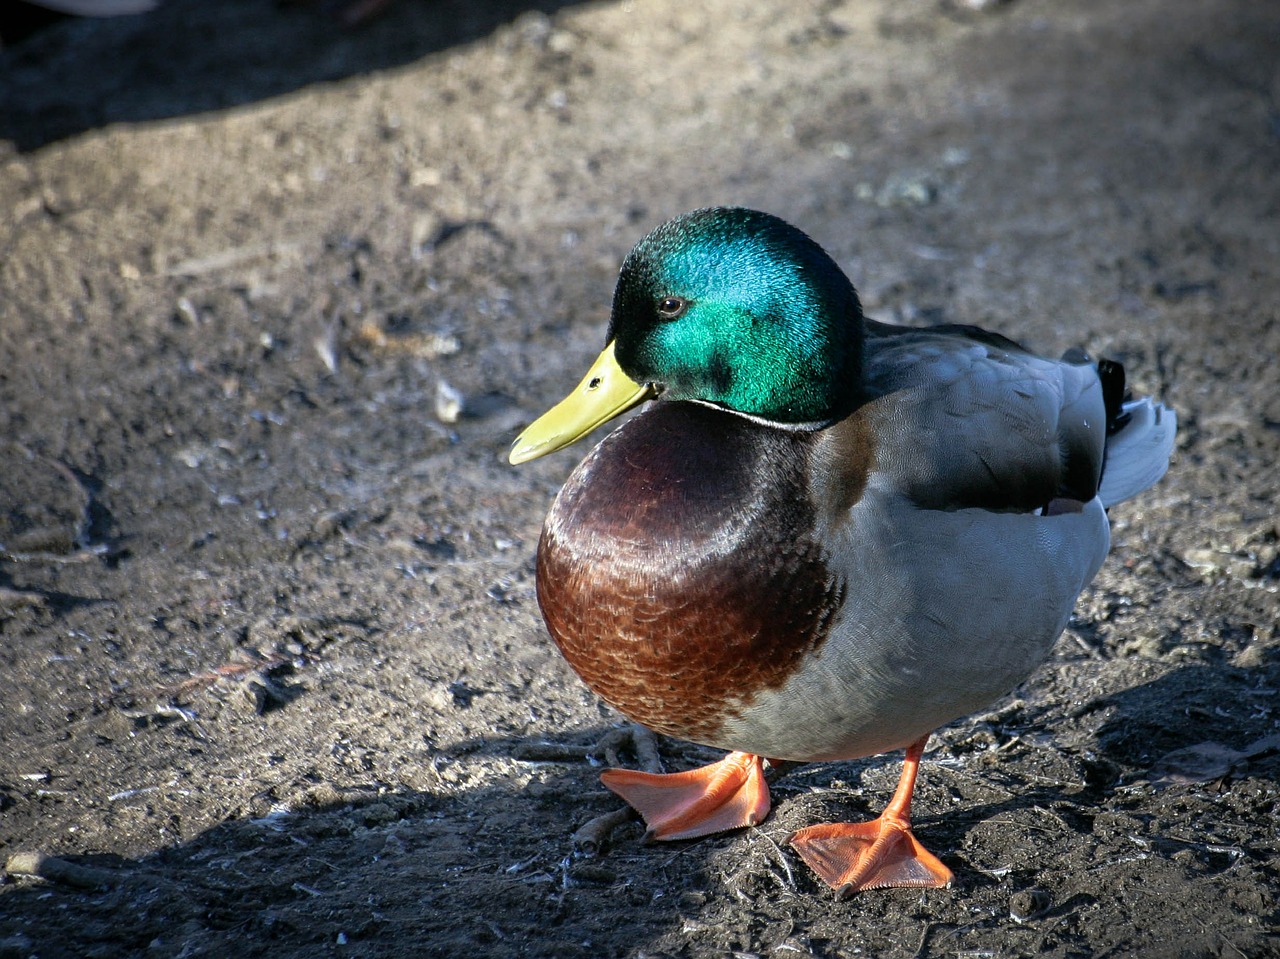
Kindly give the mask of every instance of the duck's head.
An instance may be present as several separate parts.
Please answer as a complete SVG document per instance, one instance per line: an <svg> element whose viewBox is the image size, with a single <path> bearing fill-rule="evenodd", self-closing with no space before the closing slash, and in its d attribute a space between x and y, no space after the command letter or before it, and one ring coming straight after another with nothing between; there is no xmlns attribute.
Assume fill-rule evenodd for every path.
<svg viewBox="0 0 1280 959"><path fill-rule="evenodd" d="M740 208L711 208L691 212L661 225L637 244L624 261L615 292L607 345L574 392L527 428L512 447L511 462L521 463L562 448L647 398L703 401L780 425L818 427L848 415L859 400L863 316L854 288L831 258L807 235L773 215Z"/></svg>

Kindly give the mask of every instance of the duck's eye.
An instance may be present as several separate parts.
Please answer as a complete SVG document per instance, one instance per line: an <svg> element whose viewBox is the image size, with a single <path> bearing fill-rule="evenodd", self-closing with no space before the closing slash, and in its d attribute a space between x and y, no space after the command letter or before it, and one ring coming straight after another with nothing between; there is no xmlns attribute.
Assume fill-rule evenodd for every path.
<svg viewBox="0 0 1280 959"><path fill-rule="evenodd" d="M666 296L657 301L657 311L659 316L665 320L673 320L683 315L689 304L686 299L676 296Z"/></svg>

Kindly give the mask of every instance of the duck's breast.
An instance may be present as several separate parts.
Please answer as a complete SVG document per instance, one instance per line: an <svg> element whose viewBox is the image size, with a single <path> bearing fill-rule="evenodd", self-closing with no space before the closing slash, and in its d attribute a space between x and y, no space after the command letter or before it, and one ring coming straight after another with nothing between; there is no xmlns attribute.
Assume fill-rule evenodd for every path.
<svg viewBox="0 0 1280 959"><path fill-rule="evenodd" d="M538 551L538 597L549 631L569 663L592 689L629 717L661 732L719 746L727 719L763 691L784 687L826 640L843 600L842 587L812 535L816 519L803 480L807 435L762 426L741 417L699 404L660 401L607 437L570 476L547 517Z"/></svg>

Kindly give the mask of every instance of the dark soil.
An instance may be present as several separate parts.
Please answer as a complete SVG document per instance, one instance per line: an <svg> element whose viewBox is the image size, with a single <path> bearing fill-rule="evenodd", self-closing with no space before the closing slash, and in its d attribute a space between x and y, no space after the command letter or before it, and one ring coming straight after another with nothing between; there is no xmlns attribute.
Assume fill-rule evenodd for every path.
<svg viewBox="0 0 1280 959"><path fill-rule="evenodd" d="M736 2L401 2L379 21L344 34L315 6L277 8L264 0L170 0L154 14L112 21L59 21L0 51L0 865L0 957L394 956L1278 957L1280 698L1276 481L1280 419L1280 6L1255 0ZM775 812L761 828L703 841L646 846L632 823L587 856L570 835L616 803L597 783L596 741L621 722L576 680L546 639L533 596L533 552L544 510L584 447L515 470L504 459L514 432L572 386L600 347L617 264L634 241L668 215L717 202L765 207L807 229L847 268L873 316L904 322L977 322L1054 355L1073 345L1123 361L1135 388L1176 406L1183 424L1173 468L1158 488L1114 511L1114 551L1050 661L1015 695L935 736L917 795L918 834L958 875L951 890L874 892L838 903L783 844L789 831L815 820L873 815L892 791L900 756L805 767L777 782ZM709 750L663 740L668 768L708 761Z"/></svg>

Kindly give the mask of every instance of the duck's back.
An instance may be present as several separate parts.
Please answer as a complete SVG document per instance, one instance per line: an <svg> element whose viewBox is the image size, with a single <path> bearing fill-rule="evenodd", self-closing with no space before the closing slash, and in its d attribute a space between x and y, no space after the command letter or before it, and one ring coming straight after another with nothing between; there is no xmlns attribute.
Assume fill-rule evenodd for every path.
<svg viewBox="0 0 1280 959"><path fill-rule="evenodd" d="M1079 351L1061 361L1035 356L1007 338L972 327L946 326L923 330L868 322L865 352L865 389L870 399L879 401L877 433L885 439L875 468L897 489L922 508L947 509L978 507L997 511L1028 512L1060 498L1086 503L1095 497L1103 469L1108 423L1120 410L1108 410L1108 394L1123 390L1123 371L1113 363L1104 368L1110 377L1120 377L1118 387L1104 381L1095 365Z"/></svg>

